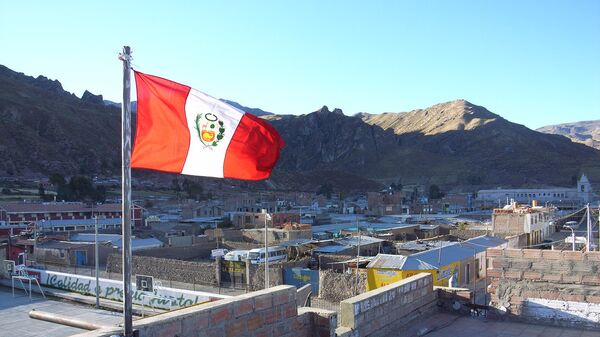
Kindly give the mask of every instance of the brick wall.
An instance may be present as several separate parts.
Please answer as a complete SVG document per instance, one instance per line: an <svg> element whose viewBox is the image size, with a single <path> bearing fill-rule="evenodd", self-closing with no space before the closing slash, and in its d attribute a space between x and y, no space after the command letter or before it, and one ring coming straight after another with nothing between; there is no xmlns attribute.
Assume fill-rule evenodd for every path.
<svg viewBox="0 0 600 337"><path fill-rule="evenodd" d="M488 289L492 306L499 308L498 315L523 320L564 326L581 327L600 329L600 252L560 251L525 249L488 249L487 255L491 260L491 269L487 270L490 285Z"/></svg>
<svg viewBox="0 0 600 337"><path fill-rule="evenodd" d="M463 230L459 229L450 229L449 234L460 239L465 240L484 235L488 234L488 231L484 230L466 229Z"/></svg>
<svg viewBox="0 0 600 337"><path fill-rule="evenodd" d="M216 267L214 263L185 261L152 257L140 256L132 256L132 274L148 275L163 280L168 280L193 284L197 284L216 285ZM120 255L112 254L107 261L107 272L114 273L122 273L122 259Z"/></svg>
<svg viewBox="0 0 600 337"><path fill-rule="evenodd" d="M335 336L336 316L335 312L319 309L305 308L297 309L296 304L296 288L291 286L279 286L273 288L242 295L232 298L170 312L152 317L134 321L133 328L139 330L140 336L149 337L175 336L182 337L196 337L215 336L224 337L243 336L248 337L269 336L290 337ZM79 337L107 337L120 333L120 329L108 328L75 335Z"/></svg>
<svg viewBox="0 0 600 337"><path fill-rule="evenodd" d="M339 302L359 294L366 292L366 284L367 278L366 273L360 271L358 275L355 273L350 274L346 273L337 273L330 270L321 270L319 273L319 297L329 301Z"/></svg>
<svg viewBox="0 0 600 337"><path fill-rule="evenodd" d="M433 289L433 282L431 274L426 273L419 274L343 301L339 304L341 311L339 316L340 326L336 331L338 336L351 337L390 336L420 317L424 315L429 315L437 310L437 294Z"/></svg>

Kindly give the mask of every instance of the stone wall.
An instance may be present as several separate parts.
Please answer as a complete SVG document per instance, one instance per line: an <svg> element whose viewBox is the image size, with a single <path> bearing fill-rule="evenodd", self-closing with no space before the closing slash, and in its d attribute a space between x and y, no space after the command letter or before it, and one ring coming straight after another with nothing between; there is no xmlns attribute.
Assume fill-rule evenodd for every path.
<svg viewBox="0 0 600 337"><path fill-rule="evenodd" d="M142 256L157 257L169 259L185 260L204 259L209 258L211 254L211 250L216 248L216 242L208 242L206 243L182 247L167 247L153 248L134 251L132 254L135 256Z"/></svg>
<svg viewBox="0 0 600 337"><path fill-rule="evenodd" d="M437 294L433 289L433 282L431 274L427 273L419 274L363 294L351 298L340 303L341 312L339 317L340 325L336 332L338 336L351 337L389 336L397 333L420 317L429 315L437 310Z"/></svg>
<svg viewBox="0 0 600 337"><path fill-rule="evenodd" d="M600 252L560 251L525 249L488 249L487 255L491 260L492 268L487 270L490 285L489 290L492 305L499 310L495 311L499 316L532 322L582 328L600 329L600 256Z"/></svg>
<svg viewBox="0 0 600 337"><path fill-rule="evenodd" d="M319 297L332 302L339 302L360 294L366 292L367 275L363 272L349 274L347 273L339 273L329 270L321 270L319 273Z"/></svg>
<svg viewBox="0 0 600 337"><path fill-rule="evenodd" d="M194 284L217 285L216 272L216 268L215 263L210 262L197 262L142 256L132 256L132 274L149 275L161 280L168 280L186 283ZM106 270L110 273L121 273L122 269L122 260L120 255L114 254L108 257Z"/></svg>
<svg viewBox="0 0 600 337"><path fill-rule="evenodd" d="M466 229L463 230L459 229L450 229L449 233L452 237L453 236L462 240L466 240L480 236L488 234L489 231L484 230Z"/></svg>
<svg viewBox="0 0 600 337"><path fill-rule="evenodd" d="M161 337L165 336L194 337L216 336L223 337L245 336L249 337L268 336L290 337L335 336L336 316L335 312L319 309L296 307L296 288L291 286L279 286L273 288L242 295L232 298L162 314L148 318L140 319L133 322L134 329L139 330L139 335L146 337ZM79 337L107 337L120 333L122 329L107 328L75 335Z"/></svg>

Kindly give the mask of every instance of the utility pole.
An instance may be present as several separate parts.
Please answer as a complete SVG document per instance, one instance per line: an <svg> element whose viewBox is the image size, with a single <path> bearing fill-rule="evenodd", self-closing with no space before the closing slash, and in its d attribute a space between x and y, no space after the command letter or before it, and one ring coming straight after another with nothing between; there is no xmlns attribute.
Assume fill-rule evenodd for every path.
<svg viewBox="0 0 600 337"><path fill-rule="evenodd" d="M592 237L591 234L592 230L592 226L590 218L590 204L588 203L586 207L587 223L587 238L586 251L589 252L591 248L591 241Z"/></svg>
<svg viewBox="0 0 600 337"><path fill-rule="evenodd" d="M268 241L268 228L267 224L268 214L265 208L264 217L264 230L265 252L265 289L269 288L269 262Z"/></svg>
<svg viewBox="0 0 600 337"><path fill-rule="evenodd" d="M100 306L99 301L99 274L98 276L99 270L99 266L98 245L98 216L96 215L94 216L95 228L95 251L94 256L95 254L95 272L96 284L95 288L96 302L96 309L99 309Z"/></svg>

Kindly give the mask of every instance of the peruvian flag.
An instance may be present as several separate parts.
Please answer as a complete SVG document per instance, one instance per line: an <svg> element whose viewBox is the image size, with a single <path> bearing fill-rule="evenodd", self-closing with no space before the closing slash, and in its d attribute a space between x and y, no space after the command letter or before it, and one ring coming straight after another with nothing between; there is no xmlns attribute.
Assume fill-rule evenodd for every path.
<svg viewBox="0 0 600 337"><path fill-rule="evenodd" d="M190 175L249 180L259 180L268 178L278 159L284 143L277 131L265 121L253 115L244 112L193 88L155 76L145 74L135 71L137 94L137 126L131 161L131 168L142 168Z"/></svg>

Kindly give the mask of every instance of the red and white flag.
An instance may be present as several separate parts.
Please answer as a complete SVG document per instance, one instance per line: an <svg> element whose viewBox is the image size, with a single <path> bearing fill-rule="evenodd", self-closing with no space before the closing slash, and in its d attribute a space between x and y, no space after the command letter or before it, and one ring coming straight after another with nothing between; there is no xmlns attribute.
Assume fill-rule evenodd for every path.
<svg viewBox="0 0 600 337"><path fill-rule="evenodd" d="M135 71L137 94L137 126L131 161L131 168L142 168L190 175L249 180L259 180L268 178L279 157L284 142L276 130L265 121L253 115L246 113L204 93L184 85L154 76Z"/></svg>

